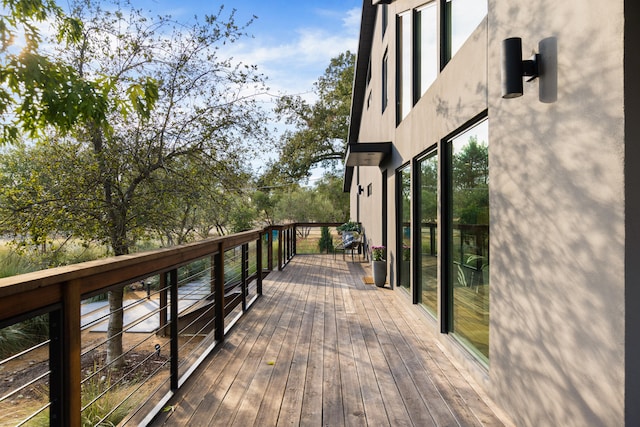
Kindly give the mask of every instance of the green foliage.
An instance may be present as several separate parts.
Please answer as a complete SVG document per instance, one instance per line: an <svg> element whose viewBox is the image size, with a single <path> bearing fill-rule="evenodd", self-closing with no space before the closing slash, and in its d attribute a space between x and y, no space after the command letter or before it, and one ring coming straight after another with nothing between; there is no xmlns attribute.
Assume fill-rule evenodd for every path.
<svg viewBox="0 0 640 427"><path fill-rule="evenodd" d="M462 224L488 224L489 219L488 162L488 146L484 143L478 143L477 137L471 136L467 144L453 157L453 183L455 195L454 200L454 209L458 222Z"/></svg>
<svg viewBox="0 0 640 427"><path fill-rule="evenodd" d="M347 220L349 213L348 194L342 192L340 179L328 173L313 187L290 186L285 187L287 191L273 192L272 198L275 202L273 218L277 222L337 222Z"/></svg>
<svg viewBox="0 0 640 427"><path fill-rule="evenodd" d="M4 359L45 341L49 338L49 326L48 315L43 315L34 317L20 323L9 326L0 330L0 359Z"/></svg>
<svg viewBox="0 0 640 427"><path fill-rule="evenodd" d="M465 189L473 188L479 185L487 185L489 176L488 172L489 168L488 161L488 147L485 143L479 144L476 136L471 136L468 142L459 153L456 153L453 159L453 179L456 188Z"/></svg>
<svg viewBox="0 0 640 427"><path fill-rule="evenodd" d="M250 230L254 227L254 221L256 217L256 213L252 206L240 204L235 206L232 213L231 222L231 231L234 233Z"/></svg>
<svg viewBox="0 0 640 427"><path fill-rule="evenodd" d="M342 159L345 151L350 117L351 95L355 64L355 55L348 51L332 59L324 74L315 84L315 91L319 98L312 106L299 96L284 96L278 100L276 111L287 123L295 126L295 130L287 132L281 137L278 160L271 165L270 175L283 176L287 180L298 181L308 177L313 166L336 167Z"/></svg>
<svg viewBox="0 0 640 427"><path fill-rule="evenodd" d="M336 226L337 231L341 233L347 231L345 232L351 231L360 232L361 228L360 223L359 223L355 221L349 221L345 223L337 227Z"/></svg>
<svg viewBox="0 0 640 427"><path fill-rule="evenodd" d="M112 384L112 376L111 372L107 370L104 376L98 375L93 376L82 384L81 398L83 407L88 406L82 412L82 426L117 426L129 413L133 408L139 404L139 399L135 392L129 399L124 400L130 392L127 388L121 385ZM94 372L99 370L99 366L94 364Z"/></svg>
<svg viewBox="0 0 640 427"><path fill-rule="evenodd" d="M386 249L384 246L372 246L371 251L372 249L372 260L375 261L380 261L384 260L385 253Z"/></svg>
<svg viewBox="0 0 640 427"><path fill-rule="evenodd" d="M420 188L421 194L420 198L421 204L421 216L423 222L437 222L437 201L438 191L437 187L438 183L437 166L437 157L434 156L421 162L421 190Z"/></svg>
<svg viewBox="0 0 640 427"><path fill-rule="evenodd" d="M10 277L15 275L22 274L37 270L39 266L34 264L27 259L8 249L0 250L0 278L5 277Z"/></svg>
<svg viewBox="0 0 640 427"><path fill-rule="evenodd" d="M318 243L320 252L322 253L326 252L327 254L333 250L333 241L328 227L321 227L321 237Z"/></svg>
<svg viewBox="0 0 640 427"><path fill-rule="evenodd" d="M71 131L78 121L91 121L101 126L106 125L107 102L99 83L85 79L82 73L69 64L39 52L42 37L40 31L46 21L54 26L55 42L64 48L74 45L78 42L83 31L83 23L79 20L66 16L54 2L45 0L21 1L12 0L4 2L4 12L0 18L0 113L7 116L13 116L16 120L3 122L0 143L18 143L21 133L26 133L32 137L43 135L48 126L53 126L65 133ZM24 37L25 47L19 52L14 45L16 38Z"/></svg>
<svg viewBox="0 0 640 427"><path fill-rule="evenodd" d="M51 246L51 235L61 234L86 241L96 240L109 245L115 255L129 253L139 239L155 234L166 246L194 240L196 234L205 238L214 227L221 234L230 226L232 209L248 180L243 168L252 152L248 142L253 138L265 140L263 115L253 97L237 97L238 92L261 90L262 78L252 66L232 63L229 59L219 57L219 46L244 36L245 27L235 24L232 13L227 17L219 13L189 27L176 27L168 17L149 18L134 10L103 8L101 3L76 1L71 4L73 19L92 30L73 34L80 37L80 43L61 46L54 56L92 82L87 88L92 94L74 89L70 95L84 97L99 96L89 106L103 110L107 126L90 111L80 117L65 111L63 118L74 122L75 133L66 137L50 131L33 145L18 144L0 156L0 229L13 233L17 247L38 248ZM52 71L39 75L12 73L10 77L25 85L46 83ZM234 229L245 229L249 220L240 207ZM33 120L37 127L55 123L53 117ZM76 99L65 98L65 105L77 105ZM34 57L36 71L45 66ZM118 50L112 50L113 39L118 39Z"/></svg>
<svg viewBox="0 0 640 427"><path fill-rule="evenodd" d="M272 194L268 191L264 191L258 190L253 193L252 199L258 215L261 216L265 224L271 225L274 224L274 213L277 202L277 197L272 197Z"/></svg>

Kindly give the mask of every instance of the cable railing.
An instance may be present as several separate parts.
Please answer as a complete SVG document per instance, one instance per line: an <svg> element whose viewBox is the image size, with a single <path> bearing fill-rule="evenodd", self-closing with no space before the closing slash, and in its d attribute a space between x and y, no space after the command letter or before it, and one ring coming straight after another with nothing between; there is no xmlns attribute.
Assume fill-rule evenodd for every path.
<svg viewBox="0 0 640 427"><path fill-rule="evenodd" d="M177 247L110 258L0 279L0 425L90 425L145 424L163 409L171 396L179 389L214 347L224 341L225 335L262 294L262 278L271 270L284 268L296 253L296 224L287 224L220 237Z"/></svg>

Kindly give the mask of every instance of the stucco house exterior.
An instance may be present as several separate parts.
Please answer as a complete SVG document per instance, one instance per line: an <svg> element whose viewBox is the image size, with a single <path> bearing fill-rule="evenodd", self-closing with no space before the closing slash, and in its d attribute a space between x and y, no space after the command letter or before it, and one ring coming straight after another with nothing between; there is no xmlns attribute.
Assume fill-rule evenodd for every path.
<svg viewBox="0 0 640 427"><path fill-rule="evenodd" d="M385 245L389 285L394 291L406 294L406 304L419 304L433 323L439 342L517 426L640 426L640 58L640 3L631 1L541 0L530 2L495 0L364 0L343 190L350 192L352 219L363 223L368 245ZM503 40L520 37L523 55L517 66L536 53L538 77L522 76L522 95L504 89L508 65Z"/></svg>

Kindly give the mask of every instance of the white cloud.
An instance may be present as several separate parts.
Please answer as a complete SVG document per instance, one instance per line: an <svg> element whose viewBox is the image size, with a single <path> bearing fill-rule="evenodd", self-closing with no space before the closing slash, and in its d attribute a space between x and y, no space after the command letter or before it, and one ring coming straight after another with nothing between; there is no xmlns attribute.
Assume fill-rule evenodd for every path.
<svg viewBox="0 0 640 427"><path fill-rule="evenodd" d="M260 71L269 77L269 85L276 90L288 93L296 93L307 92L313 90L313 84L323 73L332 58L347 50L355 52L357 48L359 25L359 10L353 9L345 14L341 14L342 25L339 31L330 31L326 28L316 27L305 27L296 29L291 40L285 43L258 36L253 39L244 41L233 46L228 53L236 59L248 64L254 64L258 66Z"/></svg>
<svg viewBox="0 0 640 427"><path fill-rule="evenodd" d="M358 8L353 8L347 12L343 19L343 23L344 27L351 31L357 36L360 27L361 19L361 10Z"/></svg>

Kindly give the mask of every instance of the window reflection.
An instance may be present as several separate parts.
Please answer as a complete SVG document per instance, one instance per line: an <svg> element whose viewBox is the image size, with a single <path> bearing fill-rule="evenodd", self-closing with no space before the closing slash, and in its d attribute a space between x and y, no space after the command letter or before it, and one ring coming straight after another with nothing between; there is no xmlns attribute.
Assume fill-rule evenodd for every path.
<svg viewBox="0 0 640 427"><path fill-rule="evenodd" d="M452 58L487 14L487 0L447 0L445 4L445 28L446 36L445 57L446 61Z"/></svg>
<svg viewBox="0 0 640 427"><path fill-rule="evenodd" d="M397 177L399 181L398 188L399 201L398 206L398 237L399 235L397 252L398 274L398 281L399 285L408 289L410 288L410 272L411 250L411 226L410 222L411 208L411 182L410 165L407 165L398 171Z"/></svg>
<svg viewBox="0 0 640 427"><path fill-rule="evenodd" d="M419 300L435 317L437 313L437 186L438 182L437 157L436 152L432 152L424 158L419 161L420 181L420 190L418 194L420 207L420 240L421 244L420 251L420 277L418 281L420 288L418 294Z"/></svg>
<svg viewBox="0 0 640 427"><path fill-rule="evenodd" d="M411 109L413 100L412 95L412 48L411 25L411 13L408 11L397 16L397 52L398 56L397 67L397 114L396 112L397 123L400 123L408 114Z"/></svg>
<svg viewBox="0 0 640 427"><path fill-rule="evenodd" d="M427 90L436 78L438 70L438 42L437 23L438 16L437 11L436 2L432 2L416 10L415 24L417 33L416 38L419 44L416 48L417 50L417 72L419 77L417 80L418 86L416 89L416 100L420 98Z"/></svg>
<svg viewBox="0 0 640 427"><path fill-rule="evenodd" d="M489 178L488 151L488 123L486 120L451 140L451 174L452 218L450 268L452 273L453 301L453 331L479 353L483 359L488 360L489 352Z"/></svg>

